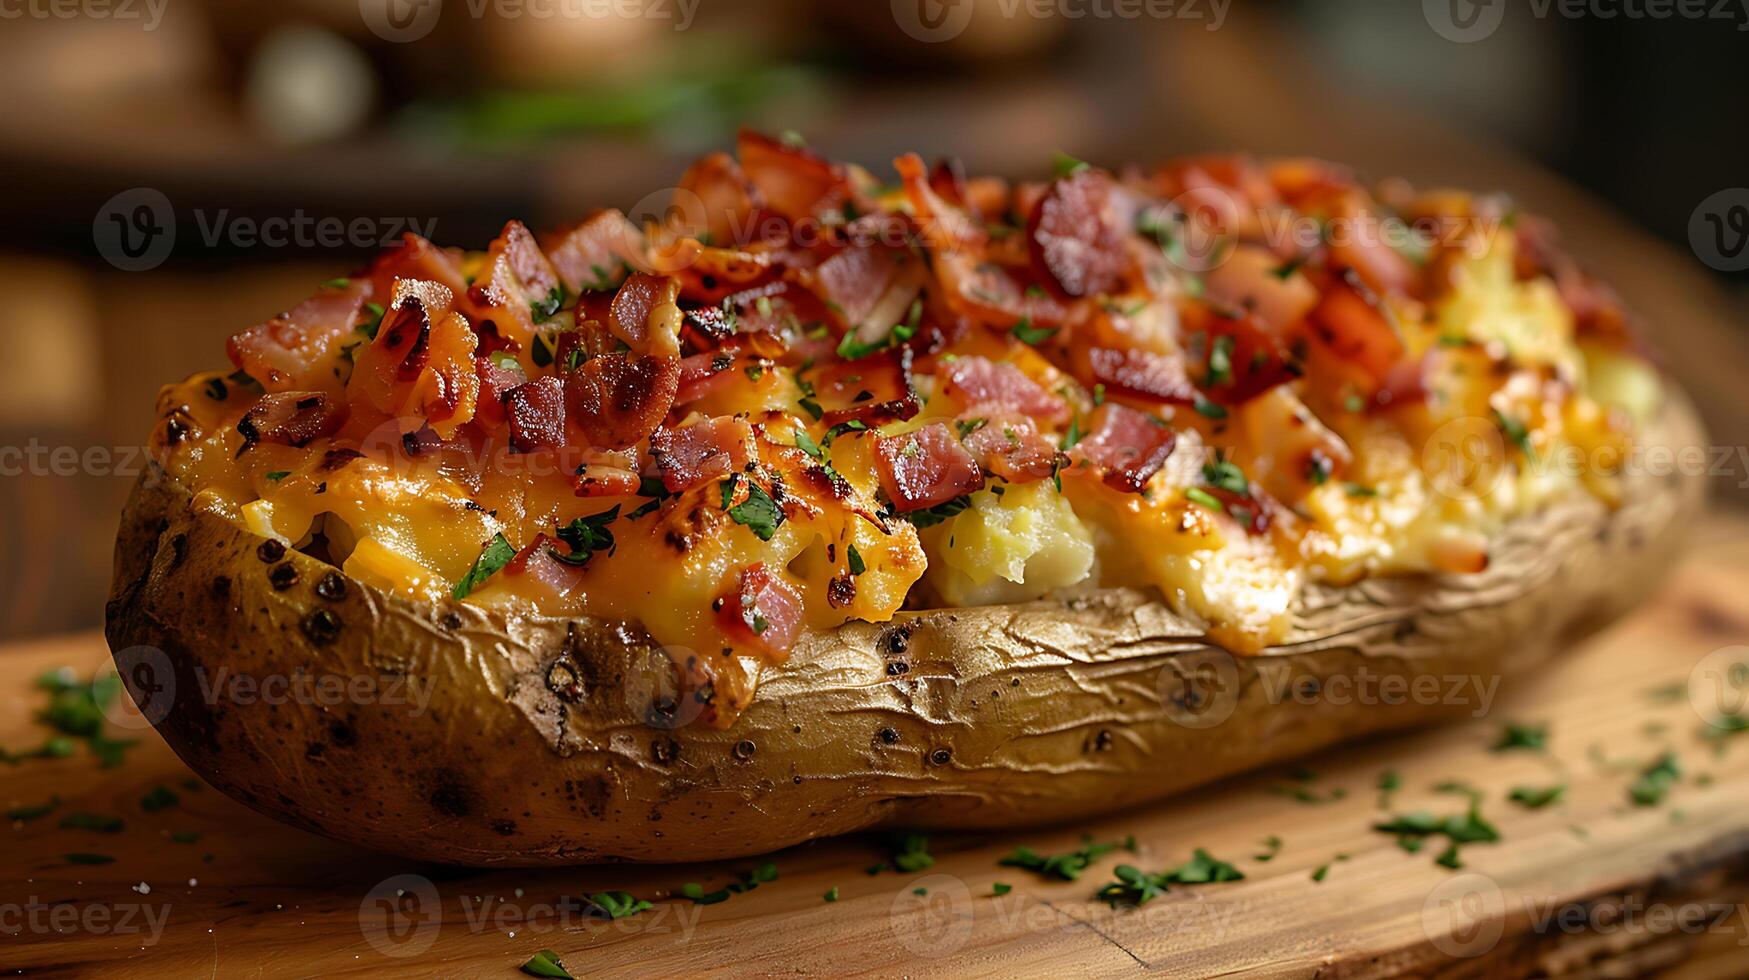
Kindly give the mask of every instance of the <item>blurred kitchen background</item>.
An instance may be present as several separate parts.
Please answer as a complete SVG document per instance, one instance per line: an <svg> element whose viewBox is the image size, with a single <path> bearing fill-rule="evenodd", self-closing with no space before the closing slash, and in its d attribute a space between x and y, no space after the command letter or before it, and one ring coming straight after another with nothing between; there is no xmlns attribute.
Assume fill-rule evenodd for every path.
<svg viewBox="0 0 1749 980"><path fill-rule="evenodd" d="M289 305L412 226L448 243L482 248L509 216L550 227L607 204L630 210L701 151L727 145L739 125L801 132L822 151L881 169L900 150L958 155L972 171L1043 175L1057 150L1100 161L1141 160L1216 148L1323 155L1423 183L1498 188L1562 223L1573 248L1648 317L1650 339L1703 405L1718 444L1749 446L1749 316L1749 131L1740 99L1749 88L1749 10L1703 5L1729 17L1630 17L1612 0L1549 5L1531 0L874 0L0 0L0 161L9 185L0 197L0 251L15 284L0 324L0 447L38 447L29 473L0 476L0 639L99 624L116 513L131 480L109 471L136 462L158 384L224 361L222 338ZM1719 499L1745 500L1742 459L1715 481Z"/></svg>

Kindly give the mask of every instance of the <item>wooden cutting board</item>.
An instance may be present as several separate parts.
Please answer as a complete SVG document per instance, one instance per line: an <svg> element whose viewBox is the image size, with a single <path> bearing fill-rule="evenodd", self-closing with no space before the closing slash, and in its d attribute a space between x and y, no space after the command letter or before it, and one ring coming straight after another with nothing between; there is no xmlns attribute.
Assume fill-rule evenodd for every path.
<svg viewBox="0 0 1749 980"><path fill-rule="evenodd" d="M150 730L126 730L136 719L117 711L109 735L140 739L119 767L104 769L90 753L0 765L0 803L9 809L60 801L52 812L0 828L0 967L29 974L165 977L400 976L513 977L532 953L551 947L576 976L785 973L947 975L1124 974L1149 969L1175 976L1628 975L1667 969L1686 977L1749 976L1749 735L1708 739L1693 694L1713 698L1734 645L1749 642L1749 519L1713 518L1669 587L1639 613L1515 690L1500 692L1487 716L1444 729L1349 747L1305 760L1305 771L1267 772L1081 826L986 837L943 835L931 839L932 868L867 874L888 852L873 837L816 843L772 856L777 878L711 906L669 897L690 881L714 891L763 862L480 872L411 863L320 839L257 815L200 783ZM109 662L101 637L82 635L0 651L0 744L15 750L40 744L49 732L32 718L47 696L31 687L38 674L67 665L84 677ZM1371 824L1408 811L1463 814L1466 797L1435 786L1456 779L1476 788L1501 841L1464 846L1461 871L1436 865L1443 840L1410 854ZM1158 872L1184 863L1197 847L1235 865L1243 881L1181 886L1141 907L1115 911L1093 897L1121 862ZM1135 835L1135 850L1103 854L1078 881L1049 880L997 861L1021 844L1047 855L1080 847L1083 832L1104 843ZM1665 751L1674 753L1683 775L1658 805L1634 806L1628 788ZM654 909L610 923L590 919L578 897L612 889L654 900ZM1507 721L1547 725L1546 750L1492 750ZM1507 801L1514 787L1567 786L1559 801L1535 811ZM61 827L70 814L120 819L119 831ZM1386 771L1401 781L1387 801L1377 787ZM111 856L110 864L73 863L68 854Z"/></svg>

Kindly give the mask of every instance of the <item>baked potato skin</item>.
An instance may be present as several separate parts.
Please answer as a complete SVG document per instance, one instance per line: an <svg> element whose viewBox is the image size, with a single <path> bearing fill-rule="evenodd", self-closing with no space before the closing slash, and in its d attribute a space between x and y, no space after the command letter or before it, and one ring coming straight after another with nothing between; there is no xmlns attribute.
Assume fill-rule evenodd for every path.
<svg viewBox="0 0 1749 980"><path fill-rule="evenodd" d="M1199 627L1138 592L1106 589L1069 602L902 613L892 624L856 623L805 638L784 667L767 671L752 706L725 731L666 715L647 641L636 628L597 620L511 619L464 603L414 604L345 578L324 562L291 550L279 555L241 527L189 508L190 494L158 470L139 481L123 516L106 632L113 651L149 644L175 666L174 701L158 728L178 755L220 789L260 811L325 835L413 858L481 866L720 859L765 852L810 839L878 827L996 828L1053 822L1142 802L1370 733L1402 729L1477 710L1474 701L1359 703L1360 699L1281 697L1282 676L1313 686L1358 676L1511 678L1624 612L1657 584L1704 492L1698 477L1631 475L1618 510L1584 499L1521 519L1493 544L1491 567L1481 575L1367 580L1351 588L1307 590L1290 643L1239 659L1205 643ZM405 680L430 692L426 706L362 699L329 705L207 696L215 677L301 673ZM1672 390L1645 446L1703 443L1691 406ZM1214 703L1185 706L1184 691L1213 691Z"/></svg>

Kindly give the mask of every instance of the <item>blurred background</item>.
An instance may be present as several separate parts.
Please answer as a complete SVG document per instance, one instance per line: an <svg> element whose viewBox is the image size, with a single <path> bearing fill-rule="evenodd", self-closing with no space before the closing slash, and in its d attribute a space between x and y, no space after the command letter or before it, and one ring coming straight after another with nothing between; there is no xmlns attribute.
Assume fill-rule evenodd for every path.
<svg viewBox="0 0 1749 980"><path fill-rule="evenodd" d="M0 0L0 159L11 190L0 197L0 249L16 283L0 331L0 566L0 639L99 624L115 524L160 383L223 362L223 338L286 307L409 229L464 247L483 247L509 216L550 227L608 204L631 211L650 192L670 186L691 156L729 143L738 125L802 132L821 151L882 170L898 151L958 155L972 171L1041 176L1058 150L1105 163L1222 149L1322 155L1424 184L1501 189L1562 224L1571 247L1646 316L1650 341L1701 404L1720 446L1749 446L1749 332L1749 141L1739 97L1749 86L1749 4L1532 0L533 0ZM1737 458L1714 482L1720 501L1744 501L1749 466Z"/></svg>

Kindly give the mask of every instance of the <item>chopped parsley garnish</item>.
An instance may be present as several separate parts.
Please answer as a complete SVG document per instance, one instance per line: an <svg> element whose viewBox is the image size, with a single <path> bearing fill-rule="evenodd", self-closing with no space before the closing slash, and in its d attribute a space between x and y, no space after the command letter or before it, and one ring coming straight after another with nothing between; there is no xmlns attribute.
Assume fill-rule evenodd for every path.
<svg viewBox="0 0 1749 980"><path fill-rule="evenodd" d="M832 886L823 896L824 901L830 903L838 901L839 895L839 890L838 886Z"/></svg>
<svg viewBox="0 0 1749 980"><path fill-rule="evenodd" d="M854 544L848 544L846 550L849 572L854 576L860 576L865 572L866 568L864 560Z"/></svg>
<svg viewBox="0 0 1749 980"><path fill-rule="evenodd" d="M1234 346L1234 339L1228 335L1220 335L1214 338L1209 354L1205 383L1208 387L1229 383L1233 380L1231 357Z"/></svg>
<svg viewBox="0 0 1749 980"><path fill-rule="evenodd" d="M1546 750L1547 724L1539 724L1507 723L1490 750L1497 752L1515 750L1540 751Z"/></svg>
<svg viewBox="0 0 1749 980"><path fill-rule="evenodd" d="M1030 318L1022 318L1011 330L1012 334L1023 343L1036 346L1048 340L1058 332L1055 328L1041 328L1033 326Z"/></svg>
<svg viewBox="0 0 1749 980"><path fill-rule="evenodd" d="M1399 848L1411 853L1419 851L1427 839L1435 835L1444 835L1450 843L1435 862L1450 868L1461 867L1457 854L1459 845L1484 842L1495 842L1500 839L1498 831L1479 814L1479 800L1473 799L1466 813L1439 818L1426 811L1419 811L1397 816L1390 821L1374 824L1373 829L1380 832L1397 835Z"/></svg>
<svg viewBox="0 0 1749 980"><path fill-rule="evenodd" d="M555 550L551 552L555 558L573 565L584 565L599 551L611 552L615 544L613 536L607 526L619 518L619 504L595 515L576 518L569 524L556 530L555 536L571 548L570 554L561 554Z"/></svg>
<svg viewBox="0 0 1749 980"><path fill-rule="evenodd" d="M1306 475L1308 482L1315 486L1321 486L1327 482L1334 468L1333 461L1321 451L1314 450L1306 462Z"/></svg>
<svg viewBox="0 0 1749 980"><path fill-rule="evenodd" d="M164 786L160 785L155 787L144 796L139 803L145 812L156 812L179 804L179 798L175 792Z"/></svg>
<svg viewBox="0 0 1749 980"><path fill-rule="evenodd" d="M545 334L537 333L532 340L530 353L533 363L538 367L547 367L553 364L555 359L555 342L549 339Z"/></svg>
<svg viewBox="0 0 1749 980"><path fill-rule="evenodd" d="M1250 491L1249 481L1242 469L1236 464L1218 457L1215 461L1204 465L1202 471L1204 482L1214 487L1239 495L1248 495Z"/></svg>
<svg viewBox="0 0 1749 980"><path fill-rule="evenodd" d="M1229 412L1224 406L1204 398L1199 395L1194 405L1195 411L1207 418L1218 420L1227 419Z"/></svg>
<svg viewBox="0 0 1749 980"><path fill-rule="evenodd" d="M1254 855L1253 859L1259 862L1268 862L1278 855L1282 847L1282 839L1276 835L1270 835L1264 839L1263 844L1266 849L1264 852Z"/></svg>
<svg viewBox="0 0 1749 980"><path fill-rule="evenodd" d="M1085 434L1081 429L1079 416L1075 415L1071 419L1069 425L1060 442L1060 448L1065 451L1073 448L1084 438Z"/></svg>
<svg viewBox="0 0 1749 980"><path fill-rule="evenodd" d="M290 471L279 470L281 471L272 471L265 474L265 478L270 481L275 482L282 480L290 475Z"/></svg>
<svg viewBox="0 0 1749 980"><path fill-rule="evenodd" d="M1507 799L1528 809L1539 809L1558 801L1564 794L1566 787L1558 784L1542 788L1521 786L1513 789Z"/></svg>
<svg viewBox="0 0 1749 980"><path fill-rule="evenodd" d="M994 882L992 885L992 897L999 897L1008 894L1012 891L1012 885L1002 882Z"/></svg>
<svg viewBox="0 0 1749 980"><path fill-rule="evenodd" d="M55 796L45 803L15 807L6 811L6 819L11 821L28 822L45 816L57 809L62 804L59 796Z"/></svg>
<svg viewBox="0 0 1749 980"><path fill-rule="evenodd" d="M751 480L747 480L748 498L738 505L730 506L738 480L735 476L722 483L724 507L732 520L747 527L762 541L770 541L778 526L783 523L784 517L783 511L767 491Z"/></svg>
<svg viewBox="0 0 1749 980"><path fill-rule="evenodd" d="M1304 263L1304 257L1296 257L1271 270L1271 275L1282 281L1289 279Z"/></svg>
<svg viewBox="0 0 1749 980"><path fill-rule="evenodd" d="M1073 175L1089 169L1090 164L1059 150L1055 155L1053 161L1053 173L1055 177L1061 178Z"/></svg>
<svg viewBox="0 0 1749 980"><path fill-rule="evenodd" d="M934 866L935 858L928 852L928 836L912 832L893 836L890 841L891 853L888 859L866 869L871 876L887 869L910 874Z"/></svg>
<svg viewBox="0 0 1749 980"><path fill-rule="evenodd" d="M386 312L384 307L376 303L366 303L363 307L365 318L358 323L355 329L364 334L371 340L375 339Z"/></svg>
<svg viewBox="0 0 1749 980"><path fill-rule="evenodd" d="M587 898L591 905L600 910L612 921L632 916L654 907L652 903L646 900L637 898L624 891L590 893Z"/></svg>
<svg viewBox="0 0 1749 980"><path fill-rule="evenodd" d="M555 980L574 980L573 976L565 969L557 953L550 949L542 949L520 966L520 970L527 975L544 978L555 978Z"/></svg>
<svg viewBox="0 0 1749 980"><path fill-rule="evenodd" d="M901 515L917 528L930 527L956 516L972 505L970 495L963 495L932 507L909 512Z"/></svg>
<svg viewBox="0 0 1749 980"><path fill-rule="evenodd" d="M1345 493L1351 498L1373 498L1379 495L1378 488L1358 483L1349 482L1344 485Z"/></svg>
<svg viewBox="0 0 1749 980"><path fill-rule="evenodd" d="M727 900L735 894L741 894L754 889L760 884L776 880L778 876L775 864L765 863L739 876L738 880L715 892L705 892L702 886L695 882L683 883L679 895L701 905L716 904Z"/></svg>
<svg viewBox="0 0 1749 980"><path fill-rule="evenodd" d="M1494 408L1495 420L1503 435L1514 444L1528 457L1534 459L1534 449L1531 442L1528 427L1521 421L1511 417Z"/></svg>
<svg viewBox="0 0 1749 980"><path fill-rule="evenodd" d="M1223 502L1199 487L1192 487L1185 490L1185 495L1188 500L1214 512L1225 512L1225 507Z"/></svg>
<svg viewBox="0 0 1749 980"><path fill-rule="evenodd" d="M1018 847L998 862L1002 866L1018 867L1049 877L1074 881L1095 861L1120 847L1133 853L1137 850L1133 835L1120 842L1097 843L1089 836L1084 836L1082 846L1073 851L1055 855L1041 855L1026 846Z"/></svg>
<svg viewBox="0 0 1749 980"><path fill-rule="evenodd" d="M1674 752L1665 752L1654 763L1644 770L1628 789L1630 799L1635 806L1644 807L1655 806L1662 802L1681 777L1681 770Z"/></svg>
<svg viewBox="0 0 1749 980"><path fill-rule="evenodd" d="M489 542L464 576L452 589L452 597L459 600L466 597L511 561L516 555L516 548L499 531Z"/></svg>
<svg viewBox="0 0 1749 980"><path fill-rule="evenodd" d="M61 820L59 826L63 829L85 830L103 833L120 833L125 827L124 821L118 817L79 812L69 814Z"/></svg>
<svg viewBox="0 0 1749 980"><path fill-rule="evenodd" d="M1121 865L1113 871L1117 880L1102 887L1097 896L1115 908L1123 906L1139 906L1168 891L1171 884L1197 884L1220 883L1244 880L1244 875L1232 864L1212 857L1206 850L1197 847L1191 859L1173 869L1158 873L1144 873L1130 865Z"/></svg>
<svg viewBox="0 0 1749 980"><path fill-rule="evenodd" d="M321 288L330 289L343 289L350 286L350 279L346 277L338 277L326 281L321 284Z"/></svg>

